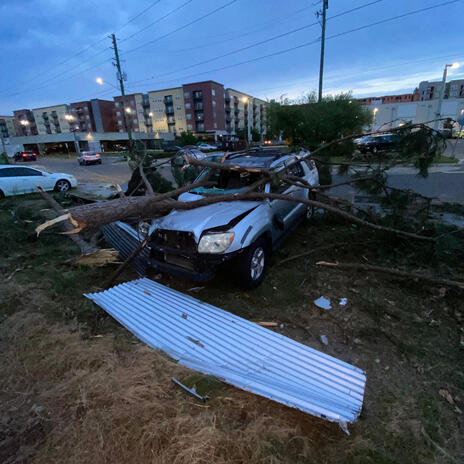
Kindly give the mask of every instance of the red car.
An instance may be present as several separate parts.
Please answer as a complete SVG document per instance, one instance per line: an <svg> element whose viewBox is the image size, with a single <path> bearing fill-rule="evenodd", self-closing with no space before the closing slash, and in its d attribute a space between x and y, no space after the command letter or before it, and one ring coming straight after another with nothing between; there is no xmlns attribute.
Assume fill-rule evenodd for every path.
<svg viewBox="0 0 464 464"><path fill-rule="evenodd" d="M37 155L35 152L29 151L22 151L24 152L19 152L15 154L15 158L14 156L15 161L36 161L37 159Z"/></svg>

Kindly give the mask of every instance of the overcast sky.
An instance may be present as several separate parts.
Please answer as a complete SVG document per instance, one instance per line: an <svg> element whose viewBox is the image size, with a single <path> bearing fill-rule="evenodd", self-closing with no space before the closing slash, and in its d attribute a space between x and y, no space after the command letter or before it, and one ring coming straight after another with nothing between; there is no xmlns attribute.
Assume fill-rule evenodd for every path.
<svg viewBox="0 0 464 464"><path fill-rule="evenodd" d="M14 109L31 108L95 98L111 98L119 93L110 85L117 85L108 35L114 32L118 37L124 69L127 73L127 92L142 92L210 79L262 98L296 97L317 89L320 46L320 27L314 15L321 5L315 0L119 0L0 0L0 114L10 114ZM463 67L450 71L450 78L464 77L464 52L462 41L462 1L354 31L358 28L415 10L444 3L445 0L329 0L328 18L327 27L326 58L324 93L352 91L354 97L409 92L423 79L441 79L444 64L462 60ZM232 52L296 29L299 31L236 53ZM229 5L198 21L194 20L227 4ZM108 83L101 87L94 81L100 76ZM368 4L373 3L350 14L345 11ZM294 48L284 53L275 53Z"/></svg>

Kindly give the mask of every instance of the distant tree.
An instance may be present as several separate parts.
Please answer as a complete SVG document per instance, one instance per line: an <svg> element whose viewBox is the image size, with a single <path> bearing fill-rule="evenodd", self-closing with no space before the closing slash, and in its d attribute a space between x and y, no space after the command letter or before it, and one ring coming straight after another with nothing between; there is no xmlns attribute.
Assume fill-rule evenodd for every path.
<svg viewBox="0 0 464 464"><path fill-rule="evenodd" d="M236 131L236 135L239 140L244 140L246 141L248 137L247 129L245 128L240 128Z"/></svg>
<svg viewBox="0 0 464 464"><path fill-rule="evenodd" d="M267 118L268 127L267 134L271 137L283 136L293 146L304 146L310 149L314 149L321 144L357 133L361 133L364 126L368 125L372 119L370 113L362 107L358 101L352 98L350 94L342 94L335 96L327 96L319 104L313 92L292 102L281 103L271 102L268 109ZM343 151L353 151L352 143L347 143ZM341 148L339 144L337 148L339 153Z"/></svg>
<svg viewBox="0 0 464 464"><path fill-rule="evenodd" d="M182 146L189 145L194 145L197 143L197 139L190 131L184 132L186 131L182 132L181 131L180 138L181 139L180 143Z"/></svg>
<svg viewBox="0 0 464 464"><path fill-rule="evenodd" d="M261 134L257 129L253 128L251 129L251 133L252 141L255 142L260 142L261 140Z"/></svg>

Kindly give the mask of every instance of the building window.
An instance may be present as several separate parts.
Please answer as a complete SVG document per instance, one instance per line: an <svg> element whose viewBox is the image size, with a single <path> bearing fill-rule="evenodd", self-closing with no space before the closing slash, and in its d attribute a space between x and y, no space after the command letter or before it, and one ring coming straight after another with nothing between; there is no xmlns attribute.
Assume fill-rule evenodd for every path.
<svg viewBox="0 0 464 464"><path fill-rule="evenodd" d="M136 120L135 118L133 121L134 124L137 124L138 122L137 118Z"/></svg>
<svg viewBox="0 0 464 464"><path fill-rule="evenodd" d="M178 120L182 120L182 116L178 116L177 120L178 118Z"/></svg>
<svg viewBox="0 0 464 464"><path fill-rule="evenodd" d="M214 110L213 114L213 118L216 118L217 116L216 112Z"/></svg>
<svg viewBox="0 0 464 464"><path fill-rule="evenodd" d="M118 117L122 115L121 114L118 110L118 112L116 112L116 114Z"/></svg>
<svg viewBox="0 0 464 464"><path fill-rule="evenodd" d="M123 129L119 129L119 132L123 132Z"/></svg>
<svg viewBox="0 0 464 464"><path fill-rule="evenodd" d="M90 123L88 123L88 128L90 129L92 127Z"/></svg>
<svg viewBox="0 0 464 464"><path fill-rule="evenodd" d="M178 110L181 110L182 109L181 106L176 106L177 111Z"/></svg>
<svg viewBox="0 0 464 464"><path fill-rule="evenodd" d="M176 95L175 98L176 100L180 99L180 95Z"/></svg>
<svg viewBox="0 0 464 464"><path fill-rule="evenodd" d="M88 111L88 107L86 106L85 105L84 109L87 113Z"/></svg>
<svg viewBox="0 0 464 464"><path fill-rule="evenodd" d="M192 124L187 124L187 128L188 130L192 130L193 127Z"/></svg>
<svg viewBox="0 0 464 464"><path fill-rule="evenodd" d="M212 89L212 96L213 96L217 95L215 93L215 89Z"/></svg>
<svg viewBox="0 0 464 464"><path fill-rule="evenodd" d="M135 101L133 100L130 102L132 106L135 106Z"/></svg>
<svg viewBox="0 0 464 464"><path fill-rule="evenodd" d="M216 102L214 99L212 102L213 107L216 107Z"/></svg>
<svg viewBox="0 0 464 464"><path fill-rule="evenodd" d="M191 114L187 114L186 116L188 120L190 120L192 115Z"/></svg>
<svg viewBox="0 0 464 464"><path fill-rule="evenodd" d="M119 102L115 102L115 107L119 107Z"/></svg>
<svg viewBox="0 0 464 464"><path fill-rule="evenodd" d="M191 104L190 103L186 103L185 105L185 109L190 109L191 108Z"/></svg>
<svg viewBox="0 0 464 464"><path fill-rule="evenodd" d="M184 98L189 98L190 96L189 92L184 92Z"/></svg>
<svg viewBox="0 0 464 464"><path fill-rule="evenodd" d="M214 128L217 129L217 124L218 123L214 122Z"/></svg>
<svg viewBox="0 0 464 464"><path fill-rule="evenodd" d="M122 125L122 121L120 120L118 120L118 125Z"/></svg>
<svg viewBox="0 0 464 464"><path fill-rule="evenodd" d="M90 119L89 115L86 115L86 118L87 120Z"/></svg>

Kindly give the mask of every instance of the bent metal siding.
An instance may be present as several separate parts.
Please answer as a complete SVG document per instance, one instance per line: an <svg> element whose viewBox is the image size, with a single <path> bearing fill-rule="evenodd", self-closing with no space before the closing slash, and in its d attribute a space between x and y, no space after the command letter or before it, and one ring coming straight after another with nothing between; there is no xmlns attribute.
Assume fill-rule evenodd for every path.
<svg viewBox="0 0 464 464"><path fill-rule="evenodd" d="M347 431L346 424L355 421L361 412L366 378L363 371L351 365L235 315L145 278L127 282L102 292L84 295L105 310L139 338L153 348L162 350L183 365L201 372L215 376L235 386L308 413L338 423Z"/></svg>

